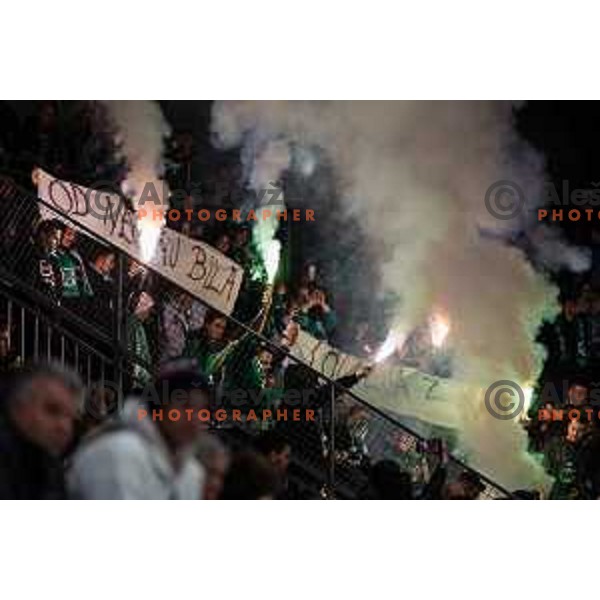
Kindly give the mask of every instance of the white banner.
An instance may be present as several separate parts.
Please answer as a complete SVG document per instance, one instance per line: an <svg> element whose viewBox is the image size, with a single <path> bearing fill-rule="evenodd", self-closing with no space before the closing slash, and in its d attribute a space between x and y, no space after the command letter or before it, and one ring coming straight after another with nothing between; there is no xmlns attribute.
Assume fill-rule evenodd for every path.
<svg viewBox="0 0 600 600"><path fill-rule="evenodd" d="M84 226L102 240L112 244L136 260L151 267L166 278L214 308L228 315L232 312L243 278L243 268L206 243L186 237L167 227L162 227L155 254L149 262L143 259L138 240L139 236L135 212L125 206L121 198L117 195L91 189L69 182L59 180L37 168L35 175L39 196L59 213L67 216L75 222ZM40 205L40 211L44 218L55 217L44 205Z"/></svg>
<svg viewBox="0 0 600 600"><path fill-rule="evenodd" d="M450 393L456 393L456 384L451 380L433 376L413 368L396 364L392 359L376 366L368 378L360 382L353 390L379 408L390 410L398 414L424 420L441 425L447 425L455 422L452 405L446 401ZM334 379L353 373L369 361L345 353L332 347L326 342L315 338L300 329L298 336L291 348L291 354L327 377Z"/></svg>
<svg viewBox="0 0 600 600"><path fill-rule="evenodd" d="M369 361L361 359L345 353L330 346L325 341L319 340L299 328L298 336L294 344L291 348L291 354L297 358L303 361L319 372L328 377L335 379L354 372Z"/></svg>

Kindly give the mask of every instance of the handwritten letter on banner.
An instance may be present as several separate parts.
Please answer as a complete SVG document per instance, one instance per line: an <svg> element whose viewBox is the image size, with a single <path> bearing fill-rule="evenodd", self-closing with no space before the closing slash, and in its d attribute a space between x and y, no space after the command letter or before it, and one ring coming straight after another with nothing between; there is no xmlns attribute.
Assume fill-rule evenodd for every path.
<svg viewBox="0 0 600 600"><path fill-rule="evenodd" d="M59 213L63 214L92 232L100 239L112 244L136 260L147 265L169 280L216 309L228 315L232 312L243 278L243 269L236 263L206 243L191 239L167 227L162 227L156 251L150 262L143 260L138 239L137 219L134 211L126 207L119 196L86 188L70 182L59 180L38 169L35 173L38 189L38 196ZM56 217L45 205L40 204L40 212L45 218Z"/></svg>

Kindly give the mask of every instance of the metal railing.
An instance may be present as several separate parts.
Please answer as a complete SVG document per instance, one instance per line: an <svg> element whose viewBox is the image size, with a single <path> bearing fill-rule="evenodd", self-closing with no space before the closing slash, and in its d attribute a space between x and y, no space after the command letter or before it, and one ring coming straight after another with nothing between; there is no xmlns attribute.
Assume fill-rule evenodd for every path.
<svg viewBox="0 0 600 600"><path fill-rule="evenodd" d="M216 312L156 273L134 261L28 192L12 187L0 191L0 225L4 233L0 266L2 308L12 347L17 347L21 361L51 356L77 369L89 385L117 381L121 393L152 379L162 359L183 353L194 354L193 338L211 347L212 341L194 327L194 316ZM360 498L368 487L369 465L381 460L393 460L411 475L416 489L425 488L439 463L439 456L429 448L429 442L391 415L294 357L277 342L231 316L218 315L226 320L225 341L213 343L214 348L201 348L202 358L211 361L221 406L232 408L232 397L240 390L246 394L239 421L212 422L227 437L245 444L270 425L287 438L293 449L294 463L291 471L299 489L322 491L325 497ZM250 418L250 409L283 410L282 398L291 388L311 398L301 409L314 408L315 421L275 421ZM447 465L449 480L466 470L477 474L484 485L480 498L509 497L508 491L452 456ZM58 228L72 225L78 236L69 250L53 251L53 225ZM103 252L112 255L116 265L91 282L91 260ZM133 313L142 291L154 302L154 310L142 317ZM66 293L61 281L65 275L66 268L71 279ZM46 207L44 223L40 228L39 205ZM265 355L275 363L275 368L264 368Z"/></svg>

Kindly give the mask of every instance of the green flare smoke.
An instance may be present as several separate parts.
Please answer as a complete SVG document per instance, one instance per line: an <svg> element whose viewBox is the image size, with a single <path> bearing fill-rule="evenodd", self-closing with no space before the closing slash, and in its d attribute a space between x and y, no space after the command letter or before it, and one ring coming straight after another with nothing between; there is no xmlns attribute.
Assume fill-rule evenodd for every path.
<svg viewBox="0 0 600 600"><path fill-rule="evenodd" d="M510 379L525 387L536 381L544 358L543 350L534 341L542 320L553 318L557 310L557 289L532 267L521 251L498 240L506 234L531 228L526 216L536 203L544 176L542 159L517 137L513 125L513 106L509 103L470 102L218 102L214 108L212 129L224 147L242 144L244 131L256 131L265 139L285 139L292 144L318 146L334 166L344 210L360 219L361 226L378 250L385 288L400 298L392 326L407 333L440 306L453 326L448 341L457 360L453 377L436 403L422 398L405 398L400 392L379 387L376 378L366 382L362 391L372 403L453 428L458 432L460 448L470 462L509 488L543 484L548 481L540 465L526 452L526 434L518 420L503 421L493 418L484 407L484 392L495 380ZM498 180L515 180L525 192L526 209L512 220L499 221L488 212L484 200L488 188ZM586 268L579 252L552 236L552 245L544 243L548 236L541 230L532 242L547 267L553 262ZM480 235L483 229L500 234L494 238ZM339 231L339 236L352 235L352 231ZM361 286L358 269L355 284Z"/></svg>

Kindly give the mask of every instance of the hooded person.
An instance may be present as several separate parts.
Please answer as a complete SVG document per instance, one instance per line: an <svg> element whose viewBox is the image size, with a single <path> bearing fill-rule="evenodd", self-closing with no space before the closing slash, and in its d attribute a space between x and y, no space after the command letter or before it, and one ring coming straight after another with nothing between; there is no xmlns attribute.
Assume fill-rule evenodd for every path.
<svg viewBox="0 0 600 600"><path fill-rule="evenodd" d="M205 470L193 456L197 442L205 426L199 415L202 410L208 408L212 391L209 380L190 367L180 362L164 366L151 391L157 394L152 397L133 397L126 400L122 413L114 420L83 439L80 448L75 452L67 478L68 489L72 497L80 499L200 499L204 488Z"/></svg>

